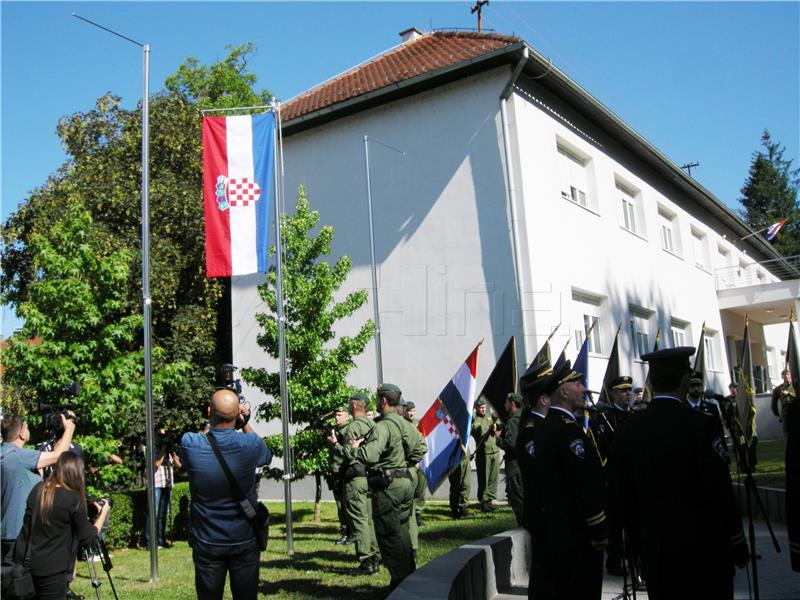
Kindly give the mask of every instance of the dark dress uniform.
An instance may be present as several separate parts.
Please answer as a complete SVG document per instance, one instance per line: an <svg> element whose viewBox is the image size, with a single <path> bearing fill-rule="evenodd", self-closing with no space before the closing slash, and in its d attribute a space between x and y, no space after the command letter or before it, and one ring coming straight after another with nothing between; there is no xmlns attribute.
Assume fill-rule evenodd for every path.
<svg viewBox="0 0 800 600"><path fill-rule="evenodd" d="M722 600L733 598L734 563L747 557L747 547L731 484L725 443L713 418L701 411L693 410L674 397L656 395L647 411L637 413L620 426L617 436L620 457L622 493L629 503L624 519L634 553L641 556L643 572L650 600L709 598ZM702 560L693 560L691 556L701 556Z"/></svg>
<svg viewBox="0 0 800 600"><path fill-rule="evenodd" d="M800 401L792 388L792 394L786 397L782 411L782 416L786 434L785 460L786 478L786 520L790 549L791 568L795 571L800 572Z"/></svg>
<svg viewBox="0 0 800 600"><path fill-rule="evenodd" d="M504 451L506 489L507 500L514 513L519 526L523 525L523 493L522 478L516 454L516 446L522 409L517 408L508 418L499 440L498 446ZM516 402L520 404L522 400Z"/></svg>
<svg viewBox="0 0 800 600"><path fill-rule="evenodd" d="M538 489L542 507L543 543L546 552L547 564L553 587L553 598L567 600L599 599L602 591L602 552L594 549L591 541L607 538L607 526L604 507L605 497L602 470L598 455L590 440L569 412L557 407L551 407L545 419L534 429L533 440Z"/></svg>

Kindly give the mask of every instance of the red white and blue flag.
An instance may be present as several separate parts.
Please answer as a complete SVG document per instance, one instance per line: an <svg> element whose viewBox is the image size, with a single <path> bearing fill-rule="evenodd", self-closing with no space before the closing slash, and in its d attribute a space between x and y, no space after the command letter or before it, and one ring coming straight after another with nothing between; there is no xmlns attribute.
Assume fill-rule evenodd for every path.
<svg viewBox="0 0 800 600"><path fill-rule="evenodd" d="M781 220L769 226L766 230L766 239L771 242L776 236L780 229L782 228L786 221L785 220Z"/></svg>
<svg viewBox="0 0 800 600"><path fill-rule="evenodd" d="M267 271L269 208L273 185L275 114L216 117L204 117L202 131L203 155L203 186L206 244L206 277L234 276Z"/></svg>
<svg viewBox="0 0 800 600"><path fill-rule="evenodd" d="M464 362L433 404L420 420L418 428L426 440L428 450L420 462L420 467L425 474L429 490L433 493L449 473L454 470L465 456L471 430L476 384L477 356L478 357L479 344Z"/></svg>

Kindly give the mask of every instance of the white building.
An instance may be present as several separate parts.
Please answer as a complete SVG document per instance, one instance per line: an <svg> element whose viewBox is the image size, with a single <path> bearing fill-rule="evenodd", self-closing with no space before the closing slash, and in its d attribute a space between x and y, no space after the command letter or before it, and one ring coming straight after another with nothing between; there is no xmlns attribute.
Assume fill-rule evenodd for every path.
<svg viewBox="0 0 800 600"><path fill-rule="evenodd" d="M705 321L708 387L724 392L740 355L745 313L749 313L753 357L764 390L779 382L786 327L768 345L763 325L786 323L791 306L800 307L800 275L758 235L739 241L752 232L730 210L549 61L519 38L492 34L440 32L424 34L412 28L398 46L298 96L283 106L287 206L291 208L297 184L305 184L312 207L321 212L321 223L335 227L334 254L353 258L351 288L371 288L363 136L369 136L384 379L400 386L422 414L478 341L485 339L479 358L478 387L482 385L511 334L516 336L521 371L554 328L559 326L552 345L554 356L567 343L567 357L573 358L589 324L596 322L591 341L589 387L599 389L616 330L619 326L622 366L641 386L647 369L638 356L651 348L660 329L660 346L696 345ZM260 366L268 361L254 341L258 332L253 313L264 309L255 288L261 277L235 278L232 296L232 342L235 365ZM351 384L369 387L376 385L374 345L370 345L352 372ZM358 314L359 323L373 316L371 303ZM357 323L343 324L341 333L354 333Z"/></svg>

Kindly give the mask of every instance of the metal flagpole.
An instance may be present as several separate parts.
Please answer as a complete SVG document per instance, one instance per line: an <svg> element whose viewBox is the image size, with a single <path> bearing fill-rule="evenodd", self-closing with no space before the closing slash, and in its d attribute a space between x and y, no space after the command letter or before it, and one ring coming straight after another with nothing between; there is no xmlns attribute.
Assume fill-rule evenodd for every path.
<svg viewBox="0 0 800 600"><path fill-rule="evenodd" d="M376 362L377 384L383 383L381 340L381 333L379 303L378 295L373 224L372 198L371 193L369 150L369 143L368 136L364 135L363 139L364 143L365 161L366 183L368 209L371 258L372 295L374 312L375 332L375 346Z"/></svg>
<svg viewBox="0 0 800 600"><path fill-rule="evenodd" d="M282 163L282 154L280 160L280 172L278 161L278 151L282 146L280 123L281 123L280 103L275 100L273 107L277 120L276 137L278 141L274 155L275 165L275 206L274 213L275 217L276 277L276 301L279 343L280 390L281 400L281 412L283 443L284 482L287 546L287 552L289 556L293 556L293 544L291 486L292 474L289 438L289 408L286 377L285 318L284 314L282 268L282 245L280 221L281 217L281 192L283 188Z"/></svg>
<svg viewBox="0 0 800 600"><path fill-rule="evenodd" d="M152 339L151 322L152 301L150 293L149 238L149 67L150 47L72 12L72 16L134 44L142 48L143 54L142 130L142 173L141 177L142 219L141 247L142 257L142 287L144 331L144 364L146 420L146 462L148 486L148 528L151 582L158 582L158 569L156 520L154 482L154 463L155 459L154 444L154 425L152 391L152 374L151 357Z"/></svg>

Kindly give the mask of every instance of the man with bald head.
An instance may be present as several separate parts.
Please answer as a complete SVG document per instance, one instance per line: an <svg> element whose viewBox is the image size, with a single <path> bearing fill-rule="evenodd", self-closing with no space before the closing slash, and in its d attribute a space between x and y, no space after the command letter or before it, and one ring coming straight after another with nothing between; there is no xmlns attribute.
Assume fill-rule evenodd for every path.
<svg viewBox="0 0 800 600"><path fill-rule="evenodd" d="M185 433L181 441L180 460L188 472L191 496L189 529L192 542L196 592L199 600L222 600L227 574L230 573L230 585L234 600L255 600L257 596L260 553L253 526L234 497L228 480L211 446L208 436L213 435L228 467L241 490L254 505L257 501L256 490L256 467L269 464L273 454L249 424L250 409L240 403L236 393L228 388L217 390L212 396L208 431L201 433Z"/></svg>

